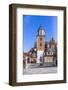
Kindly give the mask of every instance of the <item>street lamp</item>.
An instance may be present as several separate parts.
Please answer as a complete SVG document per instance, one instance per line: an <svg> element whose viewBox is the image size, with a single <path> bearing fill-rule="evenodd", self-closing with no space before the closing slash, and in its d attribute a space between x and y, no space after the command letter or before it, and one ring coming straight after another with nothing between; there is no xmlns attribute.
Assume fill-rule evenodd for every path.
<svg viewBox="0 0 68 90"><path fill-rule="evenodd" d="M36 48L34 48L34 51L36 51Z"/></svg>

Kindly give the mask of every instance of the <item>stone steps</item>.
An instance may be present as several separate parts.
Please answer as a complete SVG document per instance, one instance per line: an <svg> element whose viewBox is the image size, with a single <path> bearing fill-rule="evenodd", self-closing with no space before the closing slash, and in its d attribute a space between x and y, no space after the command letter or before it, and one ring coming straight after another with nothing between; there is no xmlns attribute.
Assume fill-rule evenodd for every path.
<svg viewBox="0 0 68 90"><path fill-rule="evenodd" d="M34 63L33 64L29 64L28 67L29 68L39 68L48 67L52 67L57 65L53 63L46 63L42 64Z"/></svg>

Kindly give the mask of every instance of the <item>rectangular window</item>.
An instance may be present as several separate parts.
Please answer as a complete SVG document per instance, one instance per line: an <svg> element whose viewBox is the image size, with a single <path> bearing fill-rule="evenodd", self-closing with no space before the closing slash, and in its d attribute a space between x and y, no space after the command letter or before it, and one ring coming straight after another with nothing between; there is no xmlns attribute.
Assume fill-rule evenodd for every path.
<svg viewBox="0 0 68 90"><path fill-rule="evenodd" d="M40 46L42 46L42 43L40 43Z"/></svg>

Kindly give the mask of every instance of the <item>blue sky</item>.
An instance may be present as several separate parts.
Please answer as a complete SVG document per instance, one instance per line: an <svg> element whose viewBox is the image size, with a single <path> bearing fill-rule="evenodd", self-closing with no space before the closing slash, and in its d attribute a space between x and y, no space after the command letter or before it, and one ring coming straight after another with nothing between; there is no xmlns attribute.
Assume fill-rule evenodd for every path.
<svg viewBox="0 0 68 90"><path fill-rule="evenodd" d="M45 41L50 41L51 37L53 37L57 43L57 16L44 16L30 15L23 15L23 23L24 37L23 44L24 42L24 46L23 49L24 47L24 52L26 52L30 50L34 45L35 42L37 38L37 34L39 34L37 32L39 27L42 26L44 27L45 31Z"/></svg>

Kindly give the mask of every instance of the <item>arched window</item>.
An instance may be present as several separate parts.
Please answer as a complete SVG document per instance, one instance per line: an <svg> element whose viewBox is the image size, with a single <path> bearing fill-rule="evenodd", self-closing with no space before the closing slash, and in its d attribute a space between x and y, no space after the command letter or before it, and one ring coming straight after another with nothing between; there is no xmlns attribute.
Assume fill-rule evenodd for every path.
<svg viewBox="0 0 68 90"><path fill-rule="evenodd" d="M43 38L40 38L40 42L42 39Z"/></svg>

